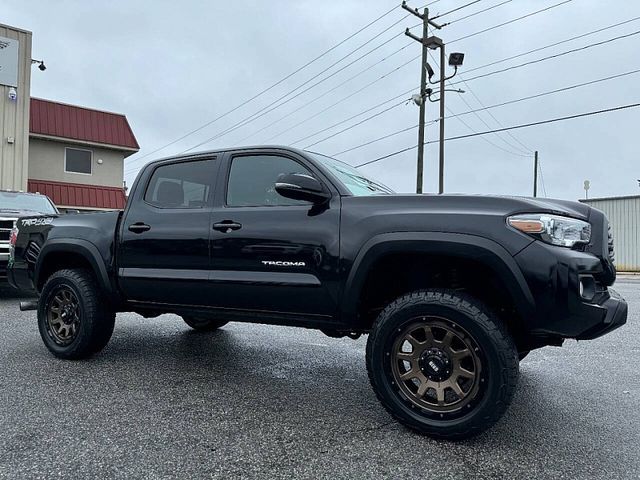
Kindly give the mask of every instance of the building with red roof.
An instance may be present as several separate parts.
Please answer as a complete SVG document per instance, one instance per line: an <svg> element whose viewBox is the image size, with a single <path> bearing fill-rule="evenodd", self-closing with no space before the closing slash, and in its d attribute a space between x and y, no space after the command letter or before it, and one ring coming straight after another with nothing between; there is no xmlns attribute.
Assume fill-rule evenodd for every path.
<svg viewBox="0 0 640 480"><path fill-rule="evenodd" d="M124 159L139 150L139 146L125 115L31 97L29 123L28 191L46 194L61 209L99 210L120 209L125 206L126 196L123 181Z"/></svg>

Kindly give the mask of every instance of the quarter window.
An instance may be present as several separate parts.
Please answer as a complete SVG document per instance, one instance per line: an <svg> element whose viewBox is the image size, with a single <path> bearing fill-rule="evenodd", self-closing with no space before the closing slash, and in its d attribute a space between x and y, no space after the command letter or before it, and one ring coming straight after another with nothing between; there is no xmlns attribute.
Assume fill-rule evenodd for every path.
<svg viewBox="0 0 640 480"><path fill-rule="evenodd" d="M93 151L73 148L65 148L65 172L85 174L92 174L92 152Z"/></svg>
<svg viewBox="0 0 640 480"><path fill-rule="evenodd" d="M202 208L208 204L211 193L211 182L213 174L214 160L204 160L178 163L160 166L154 171L148 185L145 195L145 201L155 206L163 208Z"/></svg>
<svg viewBox="0 0 640 480"><path fill-rule="evenodd" d="M295 205L306 205L310 202L286 198L278 194L275 189L275 184L281 174L299 173L313 176L310 171L297 162L288 158L274 155L254 155L250 156L239 156L232 159L227 190L227 206L272 206Z"/></svg>

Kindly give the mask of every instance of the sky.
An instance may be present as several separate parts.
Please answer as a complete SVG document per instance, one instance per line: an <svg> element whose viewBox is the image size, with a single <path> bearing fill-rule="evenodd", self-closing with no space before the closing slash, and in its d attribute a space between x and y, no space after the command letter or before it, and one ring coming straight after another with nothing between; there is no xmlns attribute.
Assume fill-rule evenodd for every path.
<svg viewBox="0 0 640 480"><path fill-rule="evenodd" d="M125 160L125 179L130 186L138 170L148 161L185 151L201 143L194 151L242 145L273 144L299 146L332 155L403 129L410 129L336 157L354 166L417 144L418 106L405 100L418 91L420 75L420 44L403 35L404 29L421 21L390 0L260 1L218 1L114 0L107 2L72 0L3 2L2 23L33 31L33 57L46 61L47 71L32 70L32 96L126 114L142 150ZM574 0L507 25L462 38L561 2L557 0L482 0L435 20L452 23L435 33L447 44L447 52L465 52L465 62L452 82L469 81L449 87L465 89L465 93L446 92L447 115L458 114L639 69L640 34L477 79L473 77L640 31L640 2ZM539 195L567 199L584 198L584 180L590 180L589 198L638 194L639 107L621 111L521 129L446 142L445 192L531 196L533 180L533 151L538 150L541 167ZM444 120L447 138L640 102L639 73ZM416 148L360 168L399 192L415 192ZM438 191L438 144L430 144L425 148L425 193ZM468 0L438 0L428 7L431 18L472 2ZM626 24L493 65L488 64L628 20ZM361 32L257 98L252 98L381 16ZM397 103L401 104L330 139L325 138ZM427 125L426 141L438 140L438 123ZM427 103L427 121L438 118L438 103ZM157 152L148 154L208 123L206 127ZM248 119L252 121L219 137L220 133ZM215 118L239 106L237 110L210 124ZM370 108L392 98L399 98L374 109ZM354 119L329 128L366 110ZM439 76L437 62L429 61ZM425 6L411 0L410 6Z"/></svg>

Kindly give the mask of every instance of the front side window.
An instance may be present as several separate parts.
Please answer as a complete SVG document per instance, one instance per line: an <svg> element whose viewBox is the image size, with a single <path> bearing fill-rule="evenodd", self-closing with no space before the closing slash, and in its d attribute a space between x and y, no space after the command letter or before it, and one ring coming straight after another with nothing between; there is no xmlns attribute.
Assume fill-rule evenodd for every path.
<svg viewBox="0 0 640 480"><path fill-rule="evenodd" d="M156 168L150 179L144 198L146 202L161 208L201 208L206 206L211 196L211 187L213 175L214 160L183 162L161 166Z"/></svg>
<svg viewBox="0 0 640 480"><path fill-rule="evenodd" d="M92 174L92 151L88 150L72 148L65 148L65 172L72 173L88 174L88 175Z"/></svg>
<svg viewBox="0 0 640 480"><path fill-rule="evenodd" d="M310 171L296 161L285 157L274 155L248 155L233 158L229 175L227 193L227 206L273 206L296 205L309 205L307 201L297 200L286 198L276 192L275 185L280 175L295 173L313 176Z"/></svg>

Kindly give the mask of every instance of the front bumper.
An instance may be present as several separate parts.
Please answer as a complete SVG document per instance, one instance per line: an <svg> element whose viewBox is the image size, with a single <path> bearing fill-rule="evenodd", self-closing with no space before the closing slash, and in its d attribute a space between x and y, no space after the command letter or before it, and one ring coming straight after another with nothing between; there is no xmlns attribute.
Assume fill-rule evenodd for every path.
<svg viewBox="0 0 640 480"><path fill-rule="evenodd" d="M552 340L571 338L582 340L594 339L610 332L626 323L628 306L624 299L614 290L607 287L608 281L607 272L608 264L592 254L549 245L536 241L527 247L515 257L526 279L535 302L535 314L527 323L528 334L538 338L541 344L553 343ZM589 300L581 295L580 279L585 277L593 279L597 291Z"/></svg>
<svg viewBox="0 0 640 480"><path fill-rule="evenodd" d="M628 307L626 302L614 289L608 289L609 297L602 305L592 306L593 311L591 315L594 321L592 326L575 338L579 340L589 340L597 338L606 334L625 324L627 319Z"/></svg>

